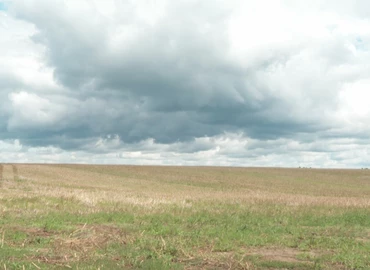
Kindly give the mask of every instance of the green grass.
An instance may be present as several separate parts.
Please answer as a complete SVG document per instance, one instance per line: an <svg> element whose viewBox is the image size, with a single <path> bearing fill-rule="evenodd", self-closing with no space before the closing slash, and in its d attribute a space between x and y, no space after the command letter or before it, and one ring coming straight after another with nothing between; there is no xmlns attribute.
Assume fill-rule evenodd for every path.
<svg viewBox="0 0 370 270"><path fill-rule="evenodd" d="M76 209L72 204L69 212L65 207L63 212L54 210L44 214L21 218L8 213L2 217L2 230L5 234L0 260L1 264L7 264L12 260L17 261L18 265L25 265L31 261L41 267L50 268L50 264L37 262L37 257L31 256L41 248L40 256L53 258L62 253L68 258L59 262L74 267L96 267L101 264L107 269L114 267L127 267L147 269L180 269L193 264L226 267L226 262L233 266L241 268L250 264L257 268L292 269L312 269L329 268L340 265L348 269L365 269L369 267L370 242L364 241L368 236L370 230L369 209L318 209L307 207L290 207L267 204L250 207L230 204L201 203L185 209L172 205L149 212L144 208L135 206L130 212L127 206L122 206L121 210L110 211L109 205L105 205L99 212L76 215ZM294 256L289 257L290 261L264 260L265 247L277 249L288 248L295 251ZM251 247L257 250L263 247L261 254L246 256ZM101 233L109 234L110 229L118 235L111 235L111 239L101 239ZM75 241L76 249L68 249L68 240ZM92 250L84 251L84 245L95 245ZM75 251L81 255L76 262L73 258ZM72 233L82 227L85 223L86 227L78 234ZM305 256L305 252L314 252L309 256Z"/></svg>

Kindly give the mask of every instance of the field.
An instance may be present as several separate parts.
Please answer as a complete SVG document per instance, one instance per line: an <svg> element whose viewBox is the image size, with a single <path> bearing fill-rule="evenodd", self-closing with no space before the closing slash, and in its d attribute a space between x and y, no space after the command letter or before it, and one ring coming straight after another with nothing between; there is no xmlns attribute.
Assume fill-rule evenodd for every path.
<svg viewBox="0 0 370 270"><path fill-rule="evenodd" d="M370 170L329 170L307 169L191 167L119 166L11 164L1 164L0 169L0 269L211 269L370 269Z"/></svg>

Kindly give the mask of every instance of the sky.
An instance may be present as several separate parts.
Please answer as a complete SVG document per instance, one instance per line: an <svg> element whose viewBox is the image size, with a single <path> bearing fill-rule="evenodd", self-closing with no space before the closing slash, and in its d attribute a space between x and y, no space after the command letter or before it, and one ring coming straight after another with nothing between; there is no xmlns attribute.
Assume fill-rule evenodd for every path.
<svg viewBox="0 0 370 270"><path fill-rule="evenodd" d="M233 0L227 1L213 0L0 0L0 162L75 163L121 164L310 167L321 168L370 168L370 2L366 0Z"/></svg>

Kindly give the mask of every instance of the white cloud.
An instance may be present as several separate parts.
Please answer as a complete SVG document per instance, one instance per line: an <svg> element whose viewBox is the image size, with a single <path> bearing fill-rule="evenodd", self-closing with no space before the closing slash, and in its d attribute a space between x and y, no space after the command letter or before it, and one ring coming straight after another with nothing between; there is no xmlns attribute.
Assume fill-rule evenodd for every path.
<svg viewBox="0 0 370 270"><path fill-rule="evenodd" d="M6 162L10 158L19 162L70 163L68 162L107 164L127 164L186 165L235 166L262 166L295 167L340 168L367 167L366 161L370 158L369 141L363 142L353 140L329 139L319 142L310 142L304 143L297 140L281 139L265 141L248 138L241 134L228 134L212 137L205 137L201 140L207 144L211 142L209 150L201 150L190 153L179 151L179 143L165 145L152 142L141 142L136 145L123 144L116 135L110 138L114 145L114 150L111 143L101 143L108 139L96 138L98 144L85 150L63 150L57 147L24 147L17 141L0 141L0 148L3 154L1 162ZM186 144L191 148L193 144L200 144L195 140ZM149 143L151 147L145 147Z"/></svg>
<svg viewBox="0 0 370 270"><path fill-rule="evenodd" d="M339 111L339 115L348 121L365 120L368 122L370 119L370 78L365 80L358 80L352 83L343 84L343 88L339 95L340 100L341 104L341 110Z"/></svg>
<svg viewBox="0 0 370 270"><path fill-rule="evenodd" d="M48 88L55 87L55 83L52 77L52 70L45 65L43 54L46 49L42 46L33 42L32 39L33 35L37 33L36 28L31 24L15 19L11 16L5 13L0 11L0 27L1 31L0 40L0 48L3 50L0 54L0 60L2 64L0 68L0 75L2 74L15 77L21 83L33 88Z"/></svg>
<svg viewBox="0 0 370 270"><path fill-rule="evenodd" d="M12 93L8 96L11 103L12 109L12 118L10 118L8 127L11 132L14 129L23 129L28 128L34 126L44 126L57 125L66 113L67 109L64 104L56 104L45 98L39 96L33 93L22 92Z"/></svg>

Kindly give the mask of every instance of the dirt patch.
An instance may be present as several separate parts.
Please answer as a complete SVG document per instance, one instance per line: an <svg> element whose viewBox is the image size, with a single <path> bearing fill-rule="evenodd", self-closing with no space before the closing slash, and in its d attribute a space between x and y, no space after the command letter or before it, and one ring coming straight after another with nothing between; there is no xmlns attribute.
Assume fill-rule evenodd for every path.
<svg viewBox="0 0 370 270"><path fill-rule="evenodd" d="M186 265L184 269L189 270L194 270L198 269L205 270L210 270L237 269L245 270L250 269L254 269L251 265L245 262L239 261L232 257L227 257L229 258L222 258L215 259L210 258L202 259L188 259L178 260L177 262L181 263Z"/></svg>
<svg viewBox="0 0 370 270"><path fill-rule="evenodd" d="M296 249L290 248L254 248L256 249L251 249L247 251L246 255L259 256L263 258L264 260L273 261L289 262L293 263L308 262L310 261L303 260L298 258L299 255L303 253L303 252ZM309 257L313 257L315 256L314 252L308 252Z"/></svg>

